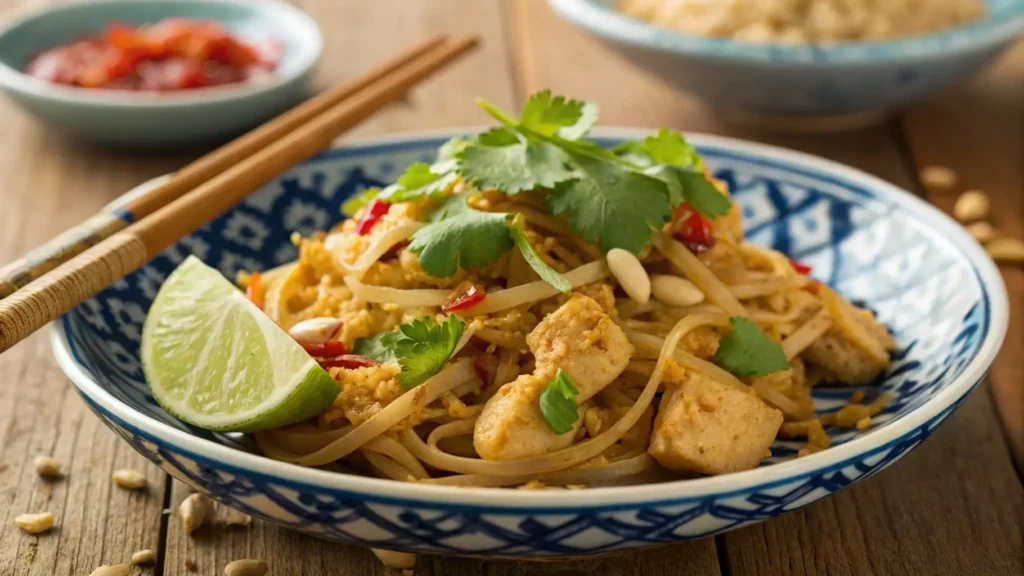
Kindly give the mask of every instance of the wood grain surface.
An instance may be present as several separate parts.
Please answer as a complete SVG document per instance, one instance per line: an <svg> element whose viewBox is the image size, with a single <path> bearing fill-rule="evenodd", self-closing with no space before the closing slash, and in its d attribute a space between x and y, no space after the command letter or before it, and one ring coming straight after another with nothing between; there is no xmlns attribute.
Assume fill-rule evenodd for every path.
<svg viewBox="0 0 1024 576"><path fill-rule="evenodd" d="M921 165L940 164L955 168L966 186L986 189L996 205L995 224L1009 235L1024 235L1024 45L967 87L914 106L881 126L848 134L787 136L727 124L706 107L618 59L612 52L555 17L543 0L297 0L323 27L326 45L317 81L322 88L362 71L405 45L438 32L479 33L485 41L477 52L354 130L352 140L389 132L479 125L488 121L472 104L477 95L513 109L532 91L545 88L601 102L603 124L675 128L734 136L803 150L852 165L919 193L916 176ZM1024 352L1024 328L1015 314L1004 352L993 369L991 385L984 385L921 447L880 474L830 498L775 520L714 538L632 554L562 563L525 563L422 557L413 573L419 576L624 576L636 574L695 575L935 574L1020 575L1024 566L1024 489L1013 467L1012 452L1024 463L1024 376L1019 359ZM52 361L46 334L37 334L0 356L0 574L86 575L101 563L123 562L138 548L158 550L158 562L132 574L216 575L232 560L246 557L266 559L274 575L396 576L367 550L315 540L258 521L247 527L204 527L188 538L176 514L162 514L189 494L185 485L170 481L91 415ZM5 100L0 103L0 263L7 262L89 215L133 185L182 165L202 151L139 154L99 149L72 141L38 126ZM13 527L13 516L28 511L51 511L58 523L47 535L30 536ZM146 493L129 493L111 484L111 471L127 467L144 471L151 481ZM66 463L67 476L50 484L38 478L31 465L37 454L50 454ZM1014 310L1024 307L1024 270L1004 268ZM0 0L0 17L50 0ZM948 211L955 195L928 195L929 199Z"/></svg>

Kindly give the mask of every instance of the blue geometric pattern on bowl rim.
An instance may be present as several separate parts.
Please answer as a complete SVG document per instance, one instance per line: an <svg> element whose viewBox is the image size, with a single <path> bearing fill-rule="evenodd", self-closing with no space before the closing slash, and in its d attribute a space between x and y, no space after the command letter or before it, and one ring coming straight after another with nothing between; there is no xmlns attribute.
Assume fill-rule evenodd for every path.
<svg viewBox="0 0 1024 576"><path fill-rule="evenodd" d="M987 14L976 22L933 34L897 40L873 42L848 42L825 45L789 45L752 43L691 35L650 24L623 14L608 6L610 0L547 0L557 12L595 34L608 36L625 43L714 59L795 64L822 64L835 65L908 60L974 50L1008 41L1024 32L1024 0L986 0Z"/></svg>
<svg viewBox="0 0 1024 576"><path fill-rule="evenodd" d="M429 160L444 137L410 136L326 152L289 172L236 207L54 324L53 343L58 361L96 413L135 448L176 477L234 507L295 529L342 542L405 550L491 556L577 556L700 537L759 521L807 504L883 469L922 441L960 403L984 375L1006 331L1006 294L995 266L958 226L924 203L879 180L840 165L798 153L723 138L691 136L717 176L727 181L743 210L748 237L758 244L776 247L815 266L815 275L851 298L865 300L892 329L900 345L882 387L897 396L867 433L834 432L834 448L796 461L790 458L799 444L777 441L771 458L759 469L736 474L653 485L551 493L420 486L305 469L257 457L243 437L198 431L166 415L147 394L138 363L137 344L146 309L164 276L190 252L232 274L240 268L263 269L295 257L287 236L292 229L306 234L330 226L344 197L394 178L410 161ZM852 388L822 388L815 391L816 406L822 413L837 410ZM638 131L601 130L603 144L644 133Z"/></svg>

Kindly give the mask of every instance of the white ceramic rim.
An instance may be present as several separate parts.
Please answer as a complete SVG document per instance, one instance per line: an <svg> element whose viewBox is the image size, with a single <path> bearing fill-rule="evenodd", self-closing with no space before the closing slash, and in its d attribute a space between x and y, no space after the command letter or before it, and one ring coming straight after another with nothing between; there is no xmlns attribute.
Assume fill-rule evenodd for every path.
<svg viewBox="0 0 1024 576"><path fill-rule="evenodd" d="M566 491L528 491L497 488L466 488L409 483L323 471L278 461L199 438L137 412L108 393L76 363L59 319L51 325L51 342L58 365L82 393L121 420L173 446L225 465L292 482L378 497L384 495L397 500L420 501L427 507L476 505L510 510L531 509L559 510L616 506L699 498L749 490L809 475L872 451L905 436L938 415L965 396L983 378L1001 346L1008 326L1008 299L1003 280L995 264L962 227L933 206L894 185L856 169L809 154L731 138L693 133L686 136L694 144L714 146L767 157L854 182L912 211L923 222L961 251L972 265L989 297L990 328L972 361L955 381L909 414L833 448L798 459L731 474L653 484ZM357 148L455 136L473 131L469 129L402 133L358 141L340 148ZM650 135L650 130L628 128L601 128L592 132L595 137L636 138Z"/></svg>
<svg viewBox="0 0 1024 576"><path fill-rule="evenodd" d="M703 37L651 24L624 14L612 8L597 5L594 0L547 0L555 12L573 24L597 36L642 48L685 56L696 56L723 61L740 61L755 62L769 66L827 66L845 64L866 64L942 58L951 54L1007 42L1024 32L1024 5L1018 7L1004 19L997 19L987 12L980 20L949 29L923 35L875 42L840 42L823 45L790 45L771 43L742 42L727 38Z"/></svg>
<svg viewBox="0 0 1024 576"><path fill-rule="evenodd" d="M65 86L35 78L0 61L0 87L8 90L26 93L38 98L70 104L146 109L198 106L241 99L269 92L308 73L319 61L323 48L323 38L319 27L309 15L292 5L279 0L174 0L178 3L217 3L237 6L259 12L274 10L288 13L305 28L304 34L310 43L309 48L299 53L293 70L285 74L272 74L266 80L188 91L154 94L121 90L95 90ZM136 4L141 0L80 0L73 3L56 4L17 15L0 30L0 39L16 27L54 12L95 4Z"/></svg>

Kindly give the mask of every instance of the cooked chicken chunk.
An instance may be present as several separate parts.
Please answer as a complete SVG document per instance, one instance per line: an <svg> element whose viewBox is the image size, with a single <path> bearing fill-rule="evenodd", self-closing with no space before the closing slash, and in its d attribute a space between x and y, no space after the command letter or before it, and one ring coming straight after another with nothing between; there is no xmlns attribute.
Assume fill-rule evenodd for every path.
<svg viewBox="0 0 1024 576"><path fill-rule="evenodd" d="M486 460L510 460L539 455L565 448L571 445L578 429L582 425L583 419L578 419L571 433L557 435L549 429L540 410L539 399L541 392L554 375L554 369L548 371L522 375L512 382L502 387L486 404L475 426L474 435L474 446L480 457Z"/></svg>
<svg viewBox="0 0 1024 576"><path fill-rule="evenodd" d="M508 460L540 455L567 447L572 443L575 433L556 434L549 429L539 408L539 395L560 368L565 371L579 391L577 400L580 405L617 378L626 367L633 348L621 330L592 298L576 294L539 324L527 337L528 344L535 357L536 368L533 374L522 375L500 389L486 404L475 425L474 446L481 458L488 460ZM578 418L574 430L578 430L584 419Z"/></svg>
<svg viewBox="0 0 1024 576"><path fill-rule="evenodd" d="M594 299L575 293L566 303L545 318L527 337L527 342L536 359L537 366L562 368L580 391L577 400L581 403L593 396L622 373L629 361L633 348L622 329L612 321L610 317Z"/></svg>
<svg viewBox="0 0 1024 576"><path fill-rule="evenodd" d="M825 381L853 385L862 385L871 383L876 379L888 368L888 364L882 365L861 348L848 339L841 331L834 327L823 336L809 346L803 354L804 360L823 369L831 377L825 377ZM887 350L892 350L895 345L885 326L879 323L869 311L850 307L849 312L858 323L865 328L867 333Z"/></svg>
<svg viewBox="0 0 1024 576"><path fill-rule="evenodd" d="M711 379L692 371L672 370L680 376L675 383L670 383L663 397L655 423L648 453L666 468L715 475L755 468L767 454L783 420L782 412L766 404L753 394Z"/></svg>

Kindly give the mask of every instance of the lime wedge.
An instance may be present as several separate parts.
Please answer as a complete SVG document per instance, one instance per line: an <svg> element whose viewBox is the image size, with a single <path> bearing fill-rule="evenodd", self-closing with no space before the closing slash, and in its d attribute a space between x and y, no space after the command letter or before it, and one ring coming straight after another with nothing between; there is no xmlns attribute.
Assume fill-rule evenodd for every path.
<svg viewBox="0 0 1024 576"><path fill-rule="evenodd" d="M301 421L323 412L338 395L339 387L329 374L290 337L217 271L191 255L166 279L152 305L145 322L141 344L141 357L147 382L155 399L167 411L181 420L204 429L219 431L250 431L263 430Z"/></svg>

